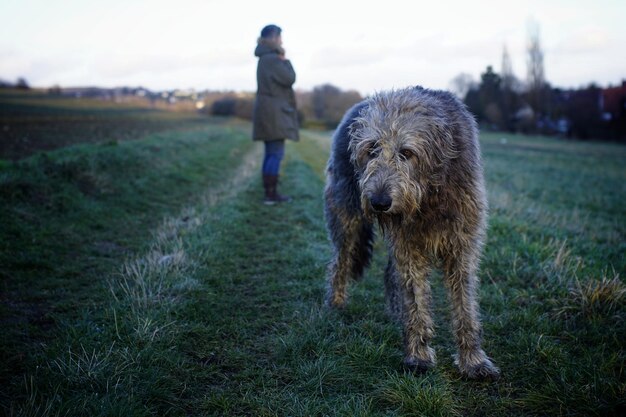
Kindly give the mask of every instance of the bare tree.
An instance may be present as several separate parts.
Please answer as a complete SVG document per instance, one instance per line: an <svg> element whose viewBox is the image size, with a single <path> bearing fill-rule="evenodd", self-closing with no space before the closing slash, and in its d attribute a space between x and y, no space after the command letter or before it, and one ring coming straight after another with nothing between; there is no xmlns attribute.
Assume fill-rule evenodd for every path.
<svg viewBox="0 0 626 417"><path fill-rule="evenodd" d="M515 93L516 79L513 72L511 59L506 45L504 45L502 54L501 73L501 81L500 85L502 93L501 104L501 118L506 129L512 131L514 128L514 124L513 115L515 111L516 103L516 95Z"/></svg>
<svg viewBox="0 0 626 417"><path fill-rule="evenodd" d="M527 49L527 82L529 103L535 112L542 113L544 110L545 74L544 69L544 54L541 46L540 35L540 29L539 24L535 21L530 21L528 28L529 34Z"/></svg>
<svg viewBox="0 0 626 417"><path fill-rule="evenodd" d="M515 79L513 72L511 59L506 45L503 46L501 69L501 86L503 90L513 90Z"/></svg>
<svg viewBox="0 0 626 417"><path fill-rule="evenodd" d="M460 73L451 80L449 84L449 88L456 96L462 100L464 100L469 90L474 87L476 83L471 75L467 73Z"/></svg>

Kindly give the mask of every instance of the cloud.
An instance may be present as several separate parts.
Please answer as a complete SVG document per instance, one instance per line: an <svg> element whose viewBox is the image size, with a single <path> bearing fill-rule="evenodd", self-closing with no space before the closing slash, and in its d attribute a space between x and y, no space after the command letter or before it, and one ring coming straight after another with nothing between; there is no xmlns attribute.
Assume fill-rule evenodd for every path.
<svg viewBox="0 0 626 417"><path fill-rule="evenodd" d="M613 43L609 33L603 28L596 26L588 26L580 29L558 43L552 48L552 52L565 55L572 54L594 54L600 52L605 52Z"/></svg>
<svg viewBox="0 0 626 417"><path fill-rule="evenodd" d="M10 50L0 50L0 77L11 79L19 76L23 76L31 71L32 67L32 62L26 57L16 51Z"/></svg>
<svg viewBox="0 0 626 417"><path fill-rule="evenodd" d="M311 69L332 68L340 67L342 68L358 66L369 66L377 64L393 53L394 48L377 45L345 44L340 47L336 46L321 47L314 52L311 57Z"/></svg>
<svg viewBox="0 0 626 417"><path fill-rule="evenodd" d="M53 53L43 56L34 57L19 51L8 49L0 50L0 77L9 79L14 79L18 77L23 77L27 79L31 85L41 85L46 86L58 83L62 79L76 74L83 65L79 57L72 55L59 54Z"/></svg>
<svg viewBox="0 0 626 417"><path fill-rule="evenodd" d="M489 0L477 4L470 2L391 2L382 8L365 7L357 3L323 0L305 13L296 13L288 0L279 0L272 9L258 3L247 3L243 15L241 2L209 2L202 0L185 0L173 8L167 2L139 0L135 2L112 0L106 6L80 2L70 9L60 7L54 2L39 3L37 16L29 15L33 0L0 3L0 12L12 16L0 28L0 77L9 79L24 75L33 86L59 83L63 85L92 84L110 85L141 84L149 88L173 88L184 85L199 88L254 89L256 60L252 53L259 29L270 20L283 26L288 57L292 59L298 75L297 88L307 88L326 82L367 92L388 86L418 83L443 89L458 72L469 72L477 78L488 64L499 70L503 44L507 44L517 76L523 79L526 57L526 20L534 14L541 25L548 80L557 86L581 76L577 83L586 83L594 76L599 83L614 82L624 76L626 31L620 19L624 7L614 2L601 0L593 8L575 1L558 0L549 4L540 0L512 3Z"/></svg>

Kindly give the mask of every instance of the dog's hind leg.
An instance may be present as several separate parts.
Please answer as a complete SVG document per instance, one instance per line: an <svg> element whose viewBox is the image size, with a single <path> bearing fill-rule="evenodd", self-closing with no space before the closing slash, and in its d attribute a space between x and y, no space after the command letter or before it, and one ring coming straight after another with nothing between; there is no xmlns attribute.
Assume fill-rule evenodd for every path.
<svg viewBox="0 0 626 417"><path fill-rule="evenodd" d="M329 196L330 192L327 189L326 208L326 219L329 232L334 248L334 253L328 269L326 302L327 306L339 308L344 306L347 300L347 286L350 280L360 278L370 261L372 253L373 229L372 224L359 214L351 215L343 208L337 207Z"/></svg>
<svg viewBox="0 0 626 417"><path fill-rule="evenodd" d="M393 257L389 256L388 262L385 270L384 279L386 304L388 313L396 320L401 321L402 319L402 308L403 300L399 285L399 277L394 262Z"/></svg>

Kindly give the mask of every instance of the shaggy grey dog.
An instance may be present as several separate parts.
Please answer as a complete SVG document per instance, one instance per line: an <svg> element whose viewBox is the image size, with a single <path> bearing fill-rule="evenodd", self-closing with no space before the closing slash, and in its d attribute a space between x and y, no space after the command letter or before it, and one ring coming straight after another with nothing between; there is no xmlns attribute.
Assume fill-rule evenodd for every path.
<svg viewBox="0 0 626 417"><path fill-rule="evenodd" d="M337 308L343 307L347 299L347 284L362 275L371 258L374 222L378 222L389 246L389 259L385 274L385 292L389 310L402 322L405 354L403 364L412 371L423 372L435 366L435 351L428 345L434 334L434 325L431 313L431 292L428 276L433 267L441 267L452 306L452 321L458 347L456 362L462 374L471 378L496 378L500 372L481 348L481 326L476 295L478 282L476 275L485 235L487 206L476 123L465 107L450 93L415 87L397 91L383 92L358 104L348 111L334 135L331 153L327 168L327 182L325 190L325 212L329 233L334 245L334 255L329 267L326 305Z"/></svg>

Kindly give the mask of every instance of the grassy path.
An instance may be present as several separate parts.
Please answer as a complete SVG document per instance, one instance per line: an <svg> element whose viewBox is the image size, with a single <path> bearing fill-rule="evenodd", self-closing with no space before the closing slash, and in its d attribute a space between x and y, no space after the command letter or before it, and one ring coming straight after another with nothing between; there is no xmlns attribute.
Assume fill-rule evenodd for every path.
<svg viewBox="0 0 626 417"><path fill-rule="evenodd" d="M8 415L174 415L241 416L552 415L618 415L625 410L624 346L626 305L624 286L619 275L626 267L623 255L625 231L623 149L607 145L587 145L513 136L506 144L496 135L483 135L483 146L492 211L489 238L482 269L482 301L487 349L503 369L503 378L494 384L462 381L452 364L454 346L448 327L448 309L443 288L435 276L436 347L439 363L436 370L422 377L401 372L401 334L384 312L381 277L385 257L383 244L378 241L373 265L363 281L352 289L350 305L339 314L321 308L325 269L330 253L322 213L323 170L329 148L326 135L305 133L303 142L288 145L283 190L294 197L293 203L270 207L261 204L261 189L257 175L260 152L239 128L214 127L211 145L187 137L158 143L175 148L167 156L175 182L162 184L162 173L144 184L147 197L131 187L116 204L146 201L151 208L163 206L150 224L129 232L127 222L115 222L115 212L106 219L117 227L110 234L133 236L137 243L105 265L82 278L99 281L68 299L67 293L38 294L71 306L73 310L51 307L53 337L48 335L44 345L33 345L39 336L2 346L13 364L2 370L8 385L1 391ZM202 177L177 178L175 172L197 158ZM187 196L168 206L156 196L173 189ZM27 346L26 364L17 365L17 349ZM146 150L155 145L149 142L124 145ZM103 231L90 225L84 232L98 237ZM555 158L548 153L563 150L574 153ZM111 211L117 205L108 200L101 209ZM587 170L584 179L572 174L582 169ZM56 214L60 226L72 223ZM592 167L602 160L602 171ZM139 184L149 168L136 178ZM145 211L130 212L130 219ZM87 218L87 210L75 215Z"/></svg>
<svg viewBox="0 0 626 417"><path fill-rule="evenodd" d="M4 337L0 341L0 397L3 409L17 415L42 415L49 408L62 414L68 410L80 410L82 406L75 404L82 396L63 389L72 380L64 373L84 370L82 359L98 357L97 352L114 352L107 350L117 341L104 331L112 326L118 334L119 323L110 320L112 298L109 281L117 276L125 260L148 251L173 228L189 225L194 206L215 204L221 199L230 198L252 174L260 149L249 141L248 127L236 123L219 126L205 123L204 128L150 135L138 141L95 145L79 145L2 166L0 175L0 275L2 279L0 317ZM149 330L149 318L144 318L144 330ZM141 329L141 323L137 321L132 325Z"/></svg>

